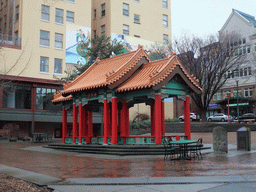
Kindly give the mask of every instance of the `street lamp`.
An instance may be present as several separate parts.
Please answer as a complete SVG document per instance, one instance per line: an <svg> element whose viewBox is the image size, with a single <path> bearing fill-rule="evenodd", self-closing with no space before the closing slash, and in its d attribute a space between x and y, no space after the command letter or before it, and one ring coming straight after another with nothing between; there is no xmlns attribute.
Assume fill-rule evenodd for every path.
<svg viewBox="0 0 256 192"><path fill-rule="evenodd" d="M240 81L236 80L237 92L236 97L237 95L237 116L239 122L239 106L238 93L238 82Z"/></svg>

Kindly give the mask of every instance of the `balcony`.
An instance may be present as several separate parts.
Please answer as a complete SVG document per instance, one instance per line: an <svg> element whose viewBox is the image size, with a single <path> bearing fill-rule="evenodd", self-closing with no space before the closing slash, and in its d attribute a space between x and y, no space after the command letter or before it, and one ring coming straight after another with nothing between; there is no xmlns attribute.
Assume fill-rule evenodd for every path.
<svg viewBox="0 0 256 192"><path fill-rule="evenodd" d="M2 47L17 48L21 48L21 38L17 37L18 36L13 36L2 34L0 34L0 44Z"/></svg>

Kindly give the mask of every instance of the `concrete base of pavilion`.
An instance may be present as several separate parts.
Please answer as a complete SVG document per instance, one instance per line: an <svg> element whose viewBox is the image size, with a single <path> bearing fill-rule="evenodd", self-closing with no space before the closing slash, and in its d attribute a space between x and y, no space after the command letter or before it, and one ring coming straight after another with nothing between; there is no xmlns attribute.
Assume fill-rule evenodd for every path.
<svg viewBox="0 0 256 192"><path fill-rule="evenodd" d="M165 151L164 146L162 145L106 145L90 144L86 145L68 144L50 144L46 146L43 147L54 149L67 151L72 152L86 153L97 154L117 155L121 156L134 155L163 155Z"/></svg>

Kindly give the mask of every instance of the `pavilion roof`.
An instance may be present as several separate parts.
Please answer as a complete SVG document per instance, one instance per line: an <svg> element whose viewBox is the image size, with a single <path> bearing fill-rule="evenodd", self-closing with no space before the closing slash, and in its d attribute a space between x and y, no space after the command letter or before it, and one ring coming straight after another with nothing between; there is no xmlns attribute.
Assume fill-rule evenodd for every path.
<svg viewBox="0 0 256 192"><path fill-rule="evenodd" d="M156 90L165 85L171 78L172 77L177 74L177 73L181 75L186 82L186 83L190 84L194 87L194 91L197 92L201 92L201 88L200 88L197 80L193 76L189 74L187 70L186 70L178 59L175 53L173 53L170 57L165 59L152 61L148 63L145 64L141 67L126 81L119 86L116 90L116 92L120 92L129 91L147 88L151 88L151 87Z"/></svg>
<svg viewBox="0 0 256 192"><path fill-rule="evenodd" d="M148 55L140 45L138 50L117 56L103 60L97 59L93 65L81 75L72 82L64 85L64 89L62 92L55 95L53 102L56 103L72 100L72 93L101 88L107 87L111 89L114 89L117 93L148 88L152 88L155 90L159 89L171 80L174 75L179 74L194 92L198 93L202 92L198 82L195 77L189 74L178 59L176 54L174 53L168 58L160 60L151 61Z"/></svg>
<svg viewBox="0 0 256 192"><path fill-rule="evenodd" d="M92 66L81 75L72 82L64 85L64 91L61 93L65 96L73 93L93 89L109 86L114 83L121 80L128 73L137 65L139 60L143 57L146 57L148 61L151 61L149 57L143 49L142 46L139 46L138 50L117 56L103 60L96 59Z"/></svg>

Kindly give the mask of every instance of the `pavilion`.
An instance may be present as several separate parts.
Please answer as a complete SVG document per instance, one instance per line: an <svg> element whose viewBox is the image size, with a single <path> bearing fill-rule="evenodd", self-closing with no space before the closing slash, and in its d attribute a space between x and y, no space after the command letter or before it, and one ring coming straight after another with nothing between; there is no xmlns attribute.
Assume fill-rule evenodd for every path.
<svg viewBox="0 0 256 192"><path fill-rule="evenodd" d="M170 57L165 59L152 61L141 45L137 50L110 58L103 60L97 58L91 67L73 81L64 85L64 90L54 95L53 104L63 103L63 120L62 135L64 143L69 143L88 144L92 143L105 144L133 144L137 143L156 144L162 144L162 140L165 135L164 99L170 97L177 97L184 100L185 121L184 126L184 135L189 140L191 136L190 129L190 93L200 93L201 89L196 78L189 74L177 57L176 53L172 53ZM145 103L151 106L151 136L140 138L135 138L129 135L129 108L137 103ZM92 112L103 111L103 136L93 136ZM67 109L73 107L73 124L72 137L67 137Z"/></svg>

